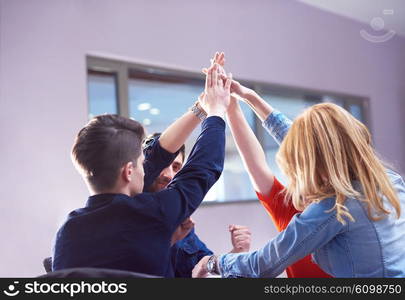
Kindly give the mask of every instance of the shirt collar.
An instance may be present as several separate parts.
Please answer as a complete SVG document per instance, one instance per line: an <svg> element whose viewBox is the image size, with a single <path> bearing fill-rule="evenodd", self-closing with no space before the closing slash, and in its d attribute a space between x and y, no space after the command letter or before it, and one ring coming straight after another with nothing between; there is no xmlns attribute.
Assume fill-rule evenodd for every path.
<svg viewBox="0 0 405 300"><path fill-rule="evenodd" d="M122 194L105 193L103 194L98 194L90 196L89 197L86 203L86 207L91 207L109 204L110 203L115 199L124 198L128 198L129 196Z"/></svg>

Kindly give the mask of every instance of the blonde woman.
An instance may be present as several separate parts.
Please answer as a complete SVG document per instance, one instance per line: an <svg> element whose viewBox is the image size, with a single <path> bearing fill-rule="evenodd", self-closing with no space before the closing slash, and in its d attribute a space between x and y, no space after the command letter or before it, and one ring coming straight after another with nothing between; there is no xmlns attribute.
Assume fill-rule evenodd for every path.
<svg viewBox="0 0 405 300"><path fill-rule="evenodd" d="M371 137L366 127L342 108L333 104L325 103L316 105L306 110L292 123L281 144L277 157L278 164L289 179L289 183L286 187L286 197L300 213L296 214L283 231L259 250L247 253L205 257L197 264L193 271L193 277L205 277L208 272L218 273L223 277L276 277L288 266L310 254L323 271L335 277L405 277L405 218L401 212L405 204L405 184L401 176L394 172L385 168L376 155L371 144ZM287 130L290 125L283 118L279 118ZM260 109L260 105L253 109Z"/></svg>

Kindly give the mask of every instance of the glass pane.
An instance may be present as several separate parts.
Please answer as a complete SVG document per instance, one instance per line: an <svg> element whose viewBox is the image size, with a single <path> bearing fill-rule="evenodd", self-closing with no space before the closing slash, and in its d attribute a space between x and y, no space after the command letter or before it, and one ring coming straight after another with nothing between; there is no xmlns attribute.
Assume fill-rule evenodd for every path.
<svg viewBox="0 0 405 300"><path fill-rule="evenodd" d="M284 185L288 182L286 177L284 174L281 170L276 162L276 155L279 149L278 146L276 147L270 148L265 151L266 157L267 162L270 168L277 179Z"/></svg>
<svg viewBox="0 0 405 300"><path fill-rule="evenodd" d="M359 121L364 122L362 106L358 104L349 104L349 111L353 116L359 120Z"/></svg>
<svg viewBox="0 0 405 300"><path fill-rule="evenodd" d="M284 114L289 118L293 120L308 107L318 103L317 101L300 98L295 98L276 95L266 95L266 94L262 96L267 102L271 104L271 106ZM278 147L277 143L274 140L266 131L264 138L264 142L265 148Z"/></svg>
<svg viewBox="0 0 405 300"><path fill-rule="evenodd" d="M151 134L157 132L162 132L175 120L185 113L194 103L204 89L204 83L198 84L173 83L157 81L134 79L129 79L129 111L130 117L142 123L147 130L147 134ZM190 151L198 135L199 131L195 130L192 135L188 140L186 144L186 152Z"/></svg>
<svg viewBox="0 0 405 300"><path fill-rule="evenodd" d="M149 135L155 132L162 132L175 120L186 112L190 106L192 106L200 94L204 89L204 81L199 84L192 83L167 82L154 80L134 79L129 80L129 105L130 117L143 123ZM224 171L221 177L208 193L204 201L220 201L237 200L256 199L255 195L252 189L246 172L235 146L229 127L227 125L226 132L226 155ZM188 155L200 132L200 128L196 128L186 143L186 155ZM254 119L252 111L245 103L241 103L242 110L247 118L250 125L254 128Z"/></svg>
<svg viewBox="0 0 405 300"><path fill-rule="evenodd" d="M108 113L117 114L117 94L115 74L105 74L88 74L88 83L89 105L89 119L97 115Z"/></svg>

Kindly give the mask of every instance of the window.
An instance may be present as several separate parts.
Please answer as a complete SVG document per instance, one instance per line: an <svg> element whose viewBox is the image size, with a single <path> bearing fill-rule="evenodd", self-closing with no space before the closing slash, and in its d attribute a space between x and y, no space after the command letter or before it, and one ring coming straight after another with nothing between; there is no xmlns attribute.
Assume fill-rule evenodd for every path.
<svg viewBox="0 0 405 300"><path fill-rule="evenodd" d="M90 71L88 75L88 96L89 114L89 118L92 118L94 116L106 113L111 113L115 114L118 112L117 105L117 98L116 79L115 74L111 73L102 72Z"/></svg>
<svg viewBox="0 0 405 300"><path fill-rule="evenodd" d="M105 113L117 113L135 119L144 125L148 134L164 131L172 122L186 112L194 103L204 88L204 75L192 72L182 71L93 57L88 57L89 118L95 115ZM357 118L367 124L367 101L361 97L309 91L285 87L274 86L267 84L243 81L243 84L254 89L275 108L286 114L289 118L293 119L306 108L314 104L322 102L333 102L344 107ZM227 202L234 201L255 200L256 196L235 145L228 125L226 131L226 153L224 170L220 179L208 193L203 202ZM273 139L262 127L252 110L245 104L241 103L242 108L246 118L262 145L266 153L267 161L277 177L283 182L285 178L279 169L275 161L275 155L278 150L278 146ZM186 143L186 155L188 155L200 131L196 129Z"/></svg>

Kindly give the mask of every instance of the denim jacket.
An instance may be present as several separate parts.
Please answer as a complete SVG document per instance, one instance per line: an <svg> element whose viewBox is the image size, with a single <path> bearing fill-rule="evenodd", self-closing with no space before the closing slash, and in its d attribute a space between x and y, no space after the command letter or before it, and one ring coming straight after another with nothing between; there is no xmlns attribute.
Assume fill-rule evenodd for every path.
<svg viewBox="0 0 405 300"><path fill-rule="evenodd" d="M312 253L313 260L326 272L335 277L405 277L405 183L401 176L391 170L387 170L387 174L397 192L402 207L402 215L398 219L395 211L386 199L384 207L393 212L380 221L373 221L368 218L367 210L364 203L350 198L344 203L355 220L355 223L347 219L345 225L336 220L336 210L330 210L335 205L335 198L328 198L316 203L312 203L301 213L296 214L290 222L287 228L270 241L262 248L254 252L238 254L227 254L219 256L219 266L223 277L277 277L285 268L304 256ZM279 144L288 131L292 122L279 112L274 111L262 124L276 140ZM356 189L361 190L360 182L354 182Z"/></svg>

